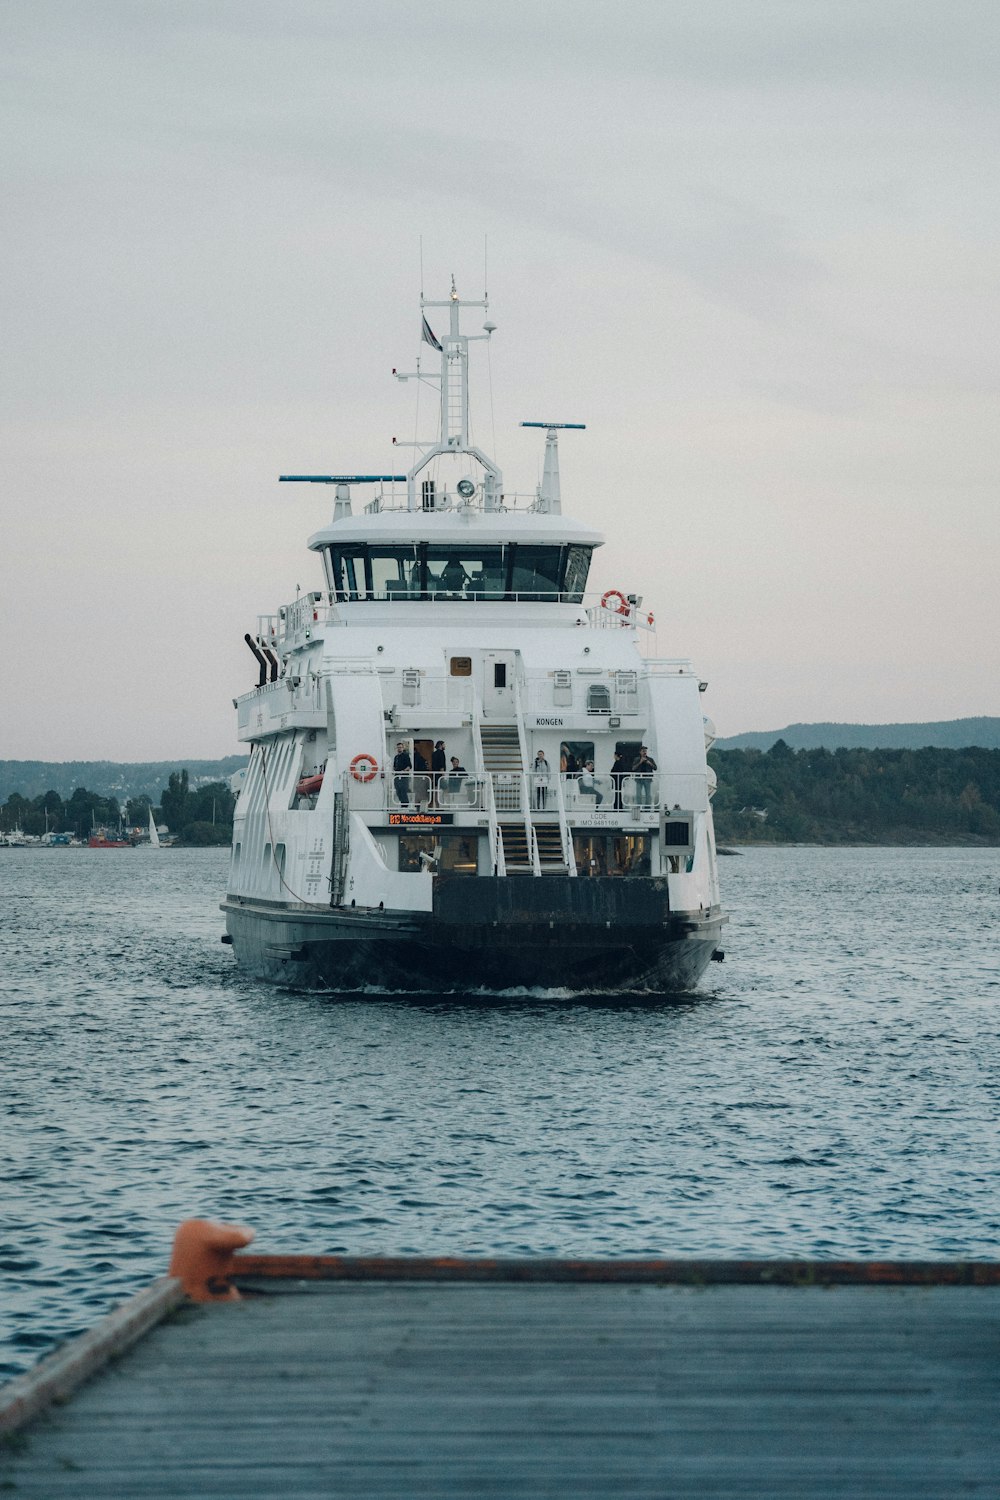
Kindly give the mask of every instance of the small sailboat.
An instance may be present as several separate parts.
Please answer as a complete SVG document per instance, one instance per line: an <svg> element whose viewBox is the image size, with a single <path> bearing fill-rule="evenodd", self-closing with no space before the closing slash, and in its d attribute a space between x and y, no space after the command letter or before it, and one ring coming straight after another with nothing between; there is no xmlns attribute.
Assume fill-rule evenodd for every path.
<svg viewBox="0 0 1000 1500"><path fill-rule="evenodd" d="M158 833L153 816L152 808L149 809L149 836L150 846L155 849L159 849L161 847Z"/></svg>

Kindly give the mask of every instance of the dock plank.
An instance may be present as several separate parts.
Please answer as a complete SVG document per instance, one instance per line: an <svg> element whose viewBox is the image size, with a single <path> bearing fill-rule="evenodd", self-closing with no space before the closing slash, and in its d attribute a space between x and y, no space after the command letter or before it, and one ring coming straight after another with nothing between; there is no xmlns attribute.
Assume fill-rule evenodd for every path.
<svg viewBox="0 0 1000 1500"><path fill-rule="evenodd" d="M32 1427L3 1461L2 1475L20 1497L85 1500L95 1497L219 1497L429 1500L498 1496L543 1500L612 1495L654 1500L694 1497L958 1497L999 1495L1000 1295L991 1288L808 1287L318 1283L188 1312L149 1333L129 1354Z"/></svg>

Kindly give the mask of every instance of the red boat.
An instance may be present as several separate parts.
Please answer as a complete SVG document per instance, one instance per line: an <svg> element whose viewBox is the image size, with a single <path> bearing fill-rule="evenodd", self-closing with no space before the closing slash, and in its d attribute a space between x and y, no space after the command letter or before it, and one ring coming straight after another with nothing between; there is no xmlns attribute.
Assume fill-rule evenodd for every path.
<svg viewBox="0 0 1000 1500"><path fill-rule="evenodd" d="M121 839L109 838L105 833L93 833L88 840L88 847L93 848L120 848L131 847L129 840Z"/></svg>

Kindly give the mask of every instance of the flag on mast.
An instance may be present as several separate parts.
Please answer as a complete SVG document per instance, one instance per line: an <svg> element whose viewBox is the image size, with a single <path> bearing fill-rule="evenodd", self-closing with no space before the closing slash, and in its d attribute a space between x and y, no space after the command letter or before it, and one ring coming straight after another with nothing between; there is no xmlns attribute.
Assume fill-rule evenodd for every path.
<svg viewBox="0 0 1000 1500"><path fill-rule="evenodd" d="M422 318L422 340L438 351L443 351L443 347L434 334L425 315Z"/></svg>

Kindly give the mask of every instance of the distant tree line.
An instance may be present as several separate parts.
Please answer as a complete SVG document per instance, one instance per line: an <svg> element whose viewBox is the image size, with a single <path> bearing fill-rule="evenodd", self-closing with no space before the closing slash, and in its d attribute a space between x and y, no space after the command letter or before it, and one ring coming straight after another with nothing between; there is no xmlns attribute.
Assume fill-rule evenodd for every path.
<svg viewBox="0 0 1000 1500"><path fill-rule="evenodd" d="M718 842L920 844L968 843L1000 844L1000 750L973 748L958 750L927 748L915 750L827 749L793 750L781 739L765 752L756 749L712 750L708 757L719 778L714 805Z"/></svg>
<svg viewBox="0 0 1000 1500"><path fill-rule="evenodd" d="M187 770L172 773L157 805L147 796L129 798L123 807L118 800L78 787L67 800L53 789L30 799L13 792L0 809L0 830L8 833L17 828L32 836L68 832L85 841L94 827L112 829L148 829L150 809L157 824L165 823L179 842L190 845L227 845L231 839L235 798L226 782L214 782L192 789Z"/></svg>

